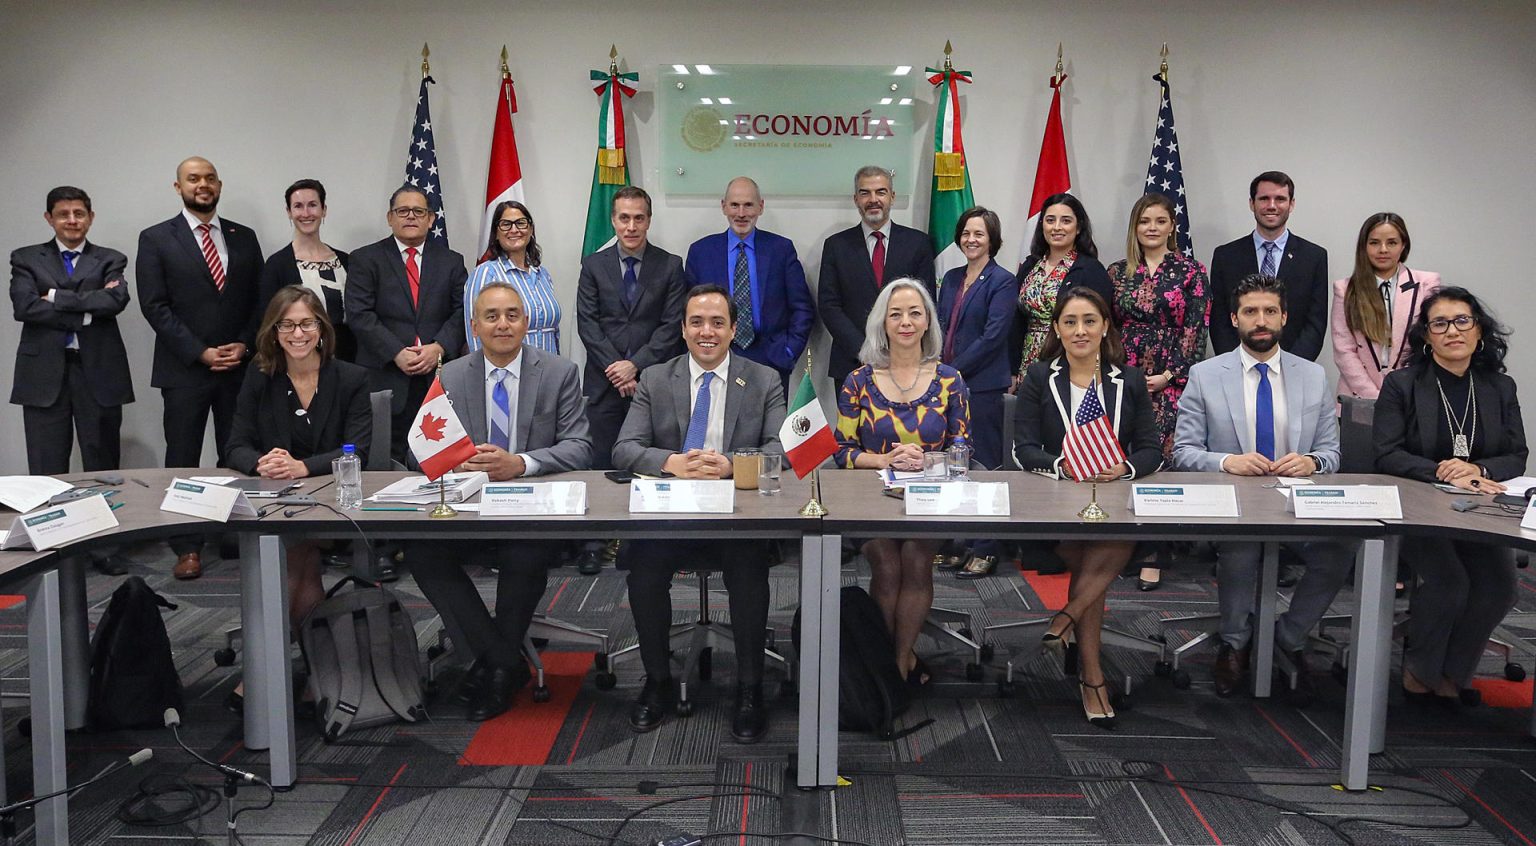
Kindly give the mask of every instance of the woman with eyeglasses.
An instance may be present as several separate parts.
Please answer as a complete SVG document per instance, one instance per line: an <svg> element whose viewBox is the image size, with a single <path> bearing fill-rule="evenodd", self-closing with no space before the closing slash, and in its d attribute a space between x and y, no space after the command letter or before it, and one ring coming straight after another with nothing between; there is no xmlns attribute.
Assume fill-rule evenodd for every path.
<svg viewBox="0 0 1536 846"><path fill-rule="evenodd" d="M487 282L500 281L512 285L522 297L528 324L526 343L545 352L560 355L560 323L562 315L556 296L552 276L542 264L533 218L525 205L516 201L502 201L493 212L495 222L482 261L471 274L464 290L465 335L471 352L481 347L470 326L475 298Z"/></svg>
<svg viewBox="0 0 1536 846"><path fill-rule="evenodd" d="M1473 294L1461 287L1443 287L1426 299L1408 335L1411 364L1386 375L1375 407L1374 432L1377 471L1429 483L1448 484L1474 496L1493 496L1506 490L1501 482L1524 474L1529 453L1514 381L1506 372L1507 333ZM1402 686L1410 703L1459 708L1491 633L1515 602L1516 586L1513 550L1505 546L1433 536L1402 544L1400 555L1411 565L1416 578L1405 639Z"/></svg>
<svg viewBox="0 0 1536 846"><path fill-rule="evenodd" d="M331 474L331 463L350 443L364 464L371 446L372 426L367 369L334 358L336 332L319 297L308 287L293 285L279 289L267 307L257 335L254 365L247 371L238 399L225 465L243 474L270 479L291 480ZM290 541L287 550L290 622L296 627L325 594L321 580L320 544L311 540ZM236 711L242 706L239 689L225 703Z"/></svg>
<svg viewBox="0 0 1536 846"><path fill-rule="evenodd" d="M346 252L332 247L321 240L320 230L327 216L326 188L316 179L300 179L288 187L285 193L285 209L294 231L292 242L267 258L261 274L258 291L259 307L264 308L278 290L288 285L301 285L315 292L322 300L329 314L335 315L333 324L337 333L335 355L345 361L353 361L357 341L345 324L343 307L349 257Z"/></svg>

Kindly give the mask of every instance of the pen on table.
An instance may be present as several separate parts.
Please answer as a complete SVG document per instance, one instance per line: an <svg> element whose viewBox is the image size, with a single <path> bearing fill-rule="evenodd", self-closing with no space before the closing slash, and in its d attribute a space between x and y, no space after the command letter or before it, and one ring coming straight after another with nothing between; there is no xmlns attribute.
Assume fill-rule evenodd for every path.
<svg viewBox="0 0 1536 846"><path fill-rule="evenodd" d="M360 511L399 512L419 512L427 510L423 507L403 506L362 506Z"/></svg>
<svg viewBox="0 0 1536 846"><path fill-rule="evenodd" d="M148 483L141 479L137 478L132 478L131 481L139 485L147 488L150 487Z"/></svg>
<svg viewBox="0 0 1536 846"><path fill-rule="evenodd" d="M115 502L110 505L110 510L116 510L124 506L127 503L119 501L120 502Z"/></svg>

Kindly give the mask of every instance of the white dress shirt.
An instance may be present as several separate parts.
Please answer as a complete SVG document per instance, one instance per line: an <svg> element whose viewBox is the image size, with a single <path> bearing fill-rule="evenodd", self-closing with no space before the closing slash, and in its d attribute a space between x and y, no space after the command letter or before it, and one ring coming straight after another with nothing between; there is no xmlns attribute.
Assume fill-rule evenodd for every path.
<svg viewBox="0 0 1536 846"><path fill-rule="evenodd" d="M422 278L421 273L423 266L422 262L425 246L425 241L422 244L415 247L416 253L414 257L414 263L418 273L418 279ZM403 264L408 258L405 253L409 246L395 238L397 249Z"/></svg>
<svg viewBox="0 0 1536 846"><path fill-rule="evenodd" d="M713 372L715 376L710 387L710 405L704 444L705 449L723 453L725 449L724 423L727 387L731 356L728 352L720 363L711 371L706 371L690 354L689 358L690 382L690 415L698 400L699 390L703 383L703 377L706 372ZM683 431L686 438L686 425Z"/></svg>
<svg viewBox="0 0 1536 846"><path fill-rule="evenodd" d="M1288 415L1285 388L1280 365L1281 357L1278 345L1266 363L1269 367L1268 378L1272 389L1275 456L1276 460L1292 451L1288 441ZM1244 400L1246 427L1256 452L1255 412L1260 375L1254 366L1261 362L1240 344L1238 350L1244 373Z"/></svg>
<svg viewBox="0 0 1536 846"><path fill-rule="evenodd" d="M522 358L520 349L518 354L504 369L508 372L504 382L508 397L508 434L509 438L508 451L520 456L525 464L524 476L534 476L539 474L539 463L524 453L517 453L518 439L517 424ZM493 410L495 406L493 395L497 382L494 372L497 366L487 358L485 362L485 406L486 410L485 429L488 436L492 430Z"/></svg>
<svg viewBox="0 0 1536 846"><path fill-rule="evenodd" d="M876 231L866 223L861 223L866 249L872 261L876 241L873 235L877 231L883 234L883 241L885 245L888 257L891 243L892 223L888 218L883 227Z"/></svg>
<svg viewBox="0 0 1536 846"><path fill-rule="evenodd" d="M206 222L210 227L209 234L217 252L222 266L227 274L229 269L229 255L227 245L222 230L221 219L216 214ZM183 216L191 228L194 241L201 251L202 242L198 227L205 224L184 207Z"/></svg>

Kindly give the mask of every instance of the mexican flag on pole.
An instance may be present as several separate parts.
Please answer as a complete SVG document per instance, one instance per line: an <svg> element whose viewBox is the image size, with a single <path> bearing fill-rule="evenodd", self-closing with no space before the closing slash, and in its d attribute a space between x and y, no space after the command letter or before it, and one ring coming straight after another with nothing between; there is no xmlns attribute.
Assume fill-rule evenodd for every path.
<svg viewBox="0 0 1536 846"><path fill-rule="evenodd" d="M788 461L798 478L803 478L836 452L837 444L816 395L812 379L808 372L803 374L796 392L790 403L788 414L778 434Z"/></svg>
<svg viewBox="0 0 1536 846"><path fill-rule="evenodd" d="M490 244L494 222L492 216L497 205L504 201L524 202L523 180L511 117L518 111L513 82L506 61L506 50L504 46L502 56L502 78L498 95L486 188L486 201L479 241L480 245Z"/></svg>
<svg viewBox="0 0 1536 846"><path fill-rule="evenodd" d="M961 135L961 114L957 83L971 83L971 72L956 71L946 56L944 70L927 68L928 81L937 87L934 144L934 169L930 205L929 230L935 256L936 279L942 280L947 270L964 265L966 261L953 236L961 213L975 205Z"/></svg>
<svg viewBox="0 0 1536 846"><path fill-rule="evenodd" d="M618 73L616 62L611 62L608 72L591 70L590 79L601 82L593 88L600 99L598 126L598 144L582 251L584 257L604 248L615 239L611 219L612 196L621 188L629 184L627 167L623 99L635 96L636 90L630 83L638 82L638 72Z"/></svg>
<svg viewBox="0 0 1536 846"><path fill-rule="evenodd" d="M1061 99L1060 88L1067 78L1059 69L1050 82L1053 93L1038 163L1026 227L1021 245L1020 260L1028 255L1033 236L1039 222L1045 200L1053 194L1071 192L1071 182L1061 114Z"/></svg>

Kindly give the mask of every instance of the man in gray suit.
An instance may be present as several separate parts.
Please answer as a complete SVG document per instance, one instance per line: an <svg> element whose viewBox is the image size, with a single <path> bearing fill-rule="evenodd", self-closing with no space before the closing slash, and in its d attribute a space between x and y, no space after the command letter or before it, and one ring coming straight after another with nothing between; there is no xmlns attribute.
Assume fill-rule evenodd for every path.
<svg viewBox="0 0 1536 846"><path fill-rule="evenodd" d="M683 316L683 300L690 284L681 259L647 241L653 205L647 192L636 186L625 186L615 193L611 203L611 216L617 243L582 259L577 294L577 329L586 353L584 385L593 440L593 468L613 469L611 451L637 389L639 372L682 353L679 331ZM603 543L587 542L578 560L578 571L589 576L600 572Z"/></svg>
<svg viewBox="0 0 1536 846"><path fill-rule="evenodd" d="M471 326L483 349L445 365L440 382L478 451L457 470L486 472L493 482L589 468L592 450L575 363L523 344L529 322L517 289L503 282L490 282L477 295ZM507 710L515 693L529 682L531 673L519 650L546 585L547 568L559 561L560 541L521 541L493 546L499 568L495 618L490 615L460 561L484 547L454 544L451 553L413 566L413 573L424 595L440 611L457 619L475 659L455 697L468 706L467 719L481 722ZM418 545L416 560L429 555L427 546Z"/></svg>
<svg viewBox="0 0 1536 846"><path fill-rule="evenodd" d="M1339 445L1334 399L1322 366L1278 348L1286 317L1284 283L1274 277L1255 274L1242 279L1233 291L1230 320L1240 338L1239 348L1194 365L1180 401L1173 455L1176 470L1225 473L1238 475L1299 477L1338 471ZM1259 542L1217 543L1220 640L1213 678L1218 695L1229 696L1246 682L1261 555ZM1293 545L1308 567L1295 588L1288 611L1276 620L1276 643L1300 672L1293 701L1304 706L1314 695L1305 667L1304 648L1308 632L1321 618L1348 575L1353 555L1347 547L1334 541Z"/></svg>
<svg viewBox="0 0 1536 846"><path fill-rule="evenodd" d="M651 475L669 474L684 479L723 479L732 476L731 452L748 448L781 454L778 433L787 411L779 372L730 352L738 313L728 291L717 285L699 285L688 292L681 330L689 352L641 373L633 402L612 452L616 469ZM768 610L767 545L758 541L639 541L625 544L622 560L629 568L628 589L646 681L630 715L631 728L641 733L657 728L676 702L678 684L671 676L668 634L672 619L670 584L675 569L722 569L729 596L731 623L736 650L737 689L731 734L743 744L758 741L766 728L762 683Z"/></svg>

